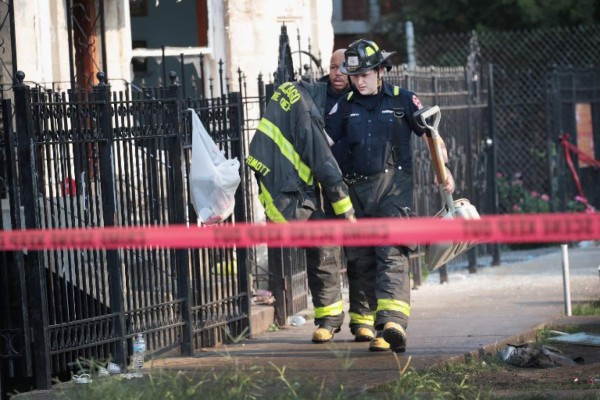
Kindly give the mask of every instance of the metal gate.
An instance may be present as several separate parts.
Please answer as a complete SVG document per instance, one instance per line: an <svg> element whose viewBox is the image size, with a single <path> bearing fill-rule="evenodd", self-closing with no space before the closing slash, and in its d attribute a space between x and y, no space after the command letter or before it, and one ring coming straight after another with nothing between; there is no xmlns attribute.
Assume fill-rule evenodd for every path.
<svg viewBox="0 0 600 400"><path fill-rule="evenodd" d="M548 159L548 185L551 189L551 198L553 209L559 211L575 210L583 204L574 198L579 195L575 181L575 177L579 179L584 195L592 206L600 210L600 169L581 161L576 154L571 154L575 170L575 176L571 172L565 160L565 154L559 143L559 136L568 134L568 140L581 151L596 160L600 160L600 68L557 68L550 72L547 79L548 84L546 113L548 126L547 132L547 154L551 155Z"/></svg>

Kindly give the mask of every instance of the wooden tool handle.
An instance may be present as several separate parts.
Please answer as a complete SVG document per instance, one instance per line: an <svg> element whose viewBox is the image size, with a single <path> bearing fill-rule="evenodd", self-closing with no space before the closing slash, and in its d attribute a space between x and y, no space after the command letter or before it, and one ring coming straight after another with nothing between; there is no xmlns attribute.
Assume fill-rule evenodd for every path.
<svg viewBox="0 0 600 400"><path fill-rule="evenodd" d="M438 185L444 185L446 182L448 177L443 157L443 153L441 145L441 138L439 134L435 135L433 133L431 137L427 136L427 141L432 158L432 164L436 175L438 180Z"/></svg>

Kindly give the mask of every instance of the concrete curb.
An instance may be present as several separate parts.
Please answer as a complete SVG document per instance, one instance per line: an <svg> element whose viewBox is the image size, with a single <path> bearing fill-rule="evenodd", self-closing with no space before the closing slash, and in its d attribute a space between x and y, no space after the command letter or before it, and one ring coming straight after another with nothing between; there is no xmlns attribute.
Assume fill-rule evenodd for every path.
<svg viewBox="0 0 600 400"><path fill-rule="evenodd" d="M561 327L572 325L576 325L583 328L586 326L596 326L598 319L594 316L562 316L557 317L550 321L540 324L533 328L520 334L509 337L492 344L487 345L461 355L453 356L434 364L434 367L452 363L467 363L473 361L478 361L482 359L486 356L494 356L504 347L511 344L522 344L537 340L536 335L539 330Z"/></svg>

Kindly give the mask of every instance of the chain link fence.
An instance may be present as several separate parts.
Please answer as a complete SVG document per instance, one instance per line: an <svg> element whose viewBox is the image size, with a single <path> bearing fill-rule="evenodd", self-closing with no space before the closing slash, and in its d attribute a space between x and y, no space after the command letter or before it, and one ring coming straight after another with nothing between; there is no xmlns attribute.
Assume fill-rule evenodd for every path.
<svg viewBox="0 0 600 400"><path fill-rule="evenodd" d="M555 139L549 135L550 130L551 112L548 106L549 100L548 88L552 73L559 68L600 67L600 25L502 32L481 32L416 37L416 55L418 65L455 66L473 63L475 58L480 65L492 63L494 67L494 101L496 145L499 183L520 185L525 193L551 194L552 177L548 168L559 149ZM515 212L515 203L502 196L503 187L499 187L500 212Z"/></svg>

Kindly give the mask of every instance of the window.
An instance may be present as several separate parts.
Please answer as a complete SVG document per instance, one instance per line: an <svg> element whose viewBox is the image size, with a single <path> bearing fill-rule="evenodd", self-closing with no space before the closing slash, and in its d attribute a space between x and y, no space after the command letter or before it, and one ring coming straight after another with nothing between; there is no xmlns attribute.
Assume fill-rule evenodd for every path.
<svg viewBox="0 0 600 400"><path fill-rule="evenodd" d="M147 16L147 0L129 0L130 9L130 13L131 17Z"/></svg>

